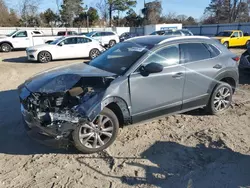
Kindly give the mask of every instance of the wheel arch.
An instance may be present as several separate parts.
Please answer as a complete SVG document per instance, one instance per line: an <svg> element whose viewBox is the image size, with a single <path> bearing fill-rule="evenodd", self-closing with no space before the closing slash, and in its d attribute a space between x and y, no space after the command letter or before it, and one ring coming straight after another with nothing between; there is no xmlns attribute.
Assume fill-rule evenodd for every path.
<svg viewBox="0 0 250 188"><path fill-rule="evenodd" d="M1 43L0 41L0 46L5 43L9 44L13 49L13 44L9 41L2 41Z"/></svg>
<svg viewBox="0 0 250 188"><path fill-rule="evenodd" d="M48 52L51 56L51 60L53 60L53 58L52 53L47 50L43 50L39 51L39 53L37 55L37 59L39 59L39 54L42 52Z"/></svg>
<svg viewBox="0 0 250 188"><path fill-rule="evenodd" d="M87 115L89 120L91 121L95 119L98 114L106 107L113 111L116 115L119 121L120 126L131 124L131 114L127 104L125 100L119 97L113 96L105 99L98 103L92 111Z"/></svg>
<svg viewBox="0 0 250 188"><path fill-rule="evenodd" d="M227 71L229 72L224 72L216 76L210 85L209 90L208 88L208 93L211 94L212 94L212 93L217 85L221 82L223 82L228 83L232 88L234 93L238 83L238 80L237 82L238 78L237 73L235 73L232 71Z"/></svg>

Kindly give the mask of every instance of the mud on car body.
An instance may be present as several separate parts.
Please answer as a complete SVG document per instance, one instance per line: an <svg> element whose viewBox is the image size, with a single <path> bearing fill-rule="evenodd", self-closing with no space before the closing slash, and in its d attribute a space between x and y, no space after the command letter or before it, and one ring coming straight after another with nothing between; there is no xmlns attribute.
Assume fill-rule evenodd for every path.
<svg viewBox="0 0 250 188"><path fill-rule="evenodd" d="M238 83L238 70L235 55L230 52L222 45L206 37L181 37L159 36L145 36L127 40L114 46L87 64L82 63L61 67L44 72L29 79L18 88L25 125L30 129L57 139L66 139L73 142L77 149L85 153L91 153L100 151L111 145L117 136L119 127L125 125L171 113L178 113L204 107L212 114L217 114L227 109L231 104L233 89ZM183 58L186 62L180 62Z"/></svg>

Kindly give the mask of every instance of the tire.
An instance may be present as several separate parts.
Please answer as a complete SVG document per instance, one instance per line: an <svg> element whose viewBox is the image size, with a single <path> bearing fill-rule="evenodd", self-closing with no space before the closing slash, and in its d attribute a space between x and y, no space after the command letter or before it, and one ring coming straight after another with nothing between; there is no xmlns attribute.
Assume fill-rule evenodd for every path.
<svg viewBox="0 0 250 188"><path fill-rule="evenodd" d="M46 51L41 51L38 55L38 61L41 63L47 63L51 61L52 59L52 57L50 53Z"/></svg>
<svg viewBox="0 0 250 188"><path fill-rule="evenodd" d="M250 47L250 41L247 41L246 44L246 48Z"/></svg>
<svg viewBox="0 0 250 188"><path fill-rule="evenodd" d="M114 46L116 43L116 41L114 40L110 40L109 42L109 46L110 48Z"/></svg>
<svg viewBox="0 0 250 188"><path fill-rule="evenodd" d="M12 50L12 46L11 45L7 43L3 43L1 46L1 51L4 52L10 52Z"/></svg>
<svg viewBox="0 0 250 188"><path fill-rule="evenodd" d="M229 43L228 42L224 42L223 45L227 48L229 48Z"/></svg>
<svg viewBox="0 0 250 188"><path fill-rule="evenodd" d="M102 151L103 150L109 147L115 140L118 134L119 127L119 123L118 119L112 110L108 109L109 108L104 108L103 110L97 118L92 122L85 123L81 124L74 130L72 134L73 142L76 148L80 151L85 154L89 154ZM97 130L98 129L97 124L96 124L101 116L103 116L102 121L109 119L105 126L110 125L112 125L112 130L110 130L105 134L99 133L97 132L105 129L108 130L108 128L111 128L111 126L107 127L103 127L105 128ZM93 126L97 126L96 127L94 131ZM95 145L94 140L97 140ZM109 136L106 136L106 134L109 134ZM102 143L99 141L101 139ZM112 124L110 122L111 120ZM99 134L99 139L98 137Z"/></svg>
<svg viewBox="0 0 250 188"><path fill-rule="evenodd" d="M96 49L92 49L89 54L89 57L91 60L94 59L102 53L97 49L95 48Z"/></svg>
<svg viewBox="0 0 250 188"><path fill-rule="evenodd" d="M230 107L232 102L233 90L231 86L229 84L225 83L221 83L217 85L213 91L213 93L212 93L209 101L207 105L206 110L209 114L214 115L220 114L224 112ZM228 93L230 95L225 98L221 95L220 91L224 91L223 95L224 94ZM219 106L223 107L224 108L218 109L219 104L222 104ZM228 102L225 102L226 101Z"/></svg>

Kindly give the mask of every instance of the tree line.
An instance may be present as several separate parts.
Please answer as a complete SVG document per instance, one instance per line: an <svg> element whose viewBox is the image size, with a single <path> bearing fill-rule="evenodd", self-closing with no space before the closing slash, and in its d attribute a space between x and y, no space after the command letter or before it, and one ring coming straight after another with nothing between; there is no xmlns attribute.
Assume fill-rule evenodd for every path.
<svg viewBox="0 0 250 188"><path fill-rule="evenodd" d="M118 26L137 27L151 24L170 23L181 23L185 25L208 24L243 22L249 22L249 10L250 0L211 0L210 4L205 9L202 17L199 21L191 16L181 15L177 15L174 13L168 13L167 15L163 15L163 11L162 2L159 0L155 0L145 3L143 8L138 14L134 9L137 3L137 0L99 0L96 4L89 7L85 5L83 0L61 0L63 1L56 0L58 9L56 12L49 8L44 11L39 13L39 4L46 3L41 0L39 2L35 0L19 0L18 10L14 9L8 9L4 0L0 0L0 10L1 14L0 21L0 26L12 26L16 27L20 26L33 27L81 27L106 26Z"/></svg>

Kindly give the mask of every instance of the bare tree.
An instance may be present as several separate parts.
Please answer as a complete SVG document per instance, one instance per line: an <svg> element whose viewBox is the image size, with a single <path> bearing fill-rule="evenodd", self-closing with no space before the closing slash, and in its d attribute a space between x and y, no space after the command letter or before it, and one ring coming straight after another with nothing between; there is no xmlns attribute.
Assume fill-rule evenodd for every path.
<svg viewBox="0 0 250 188"><path fill-rule="evenodd" d="M38 26L39 24L38 11L39 5L37 1L35 0L21 0L19 3L20 13L22 24L26 26ZM41 3L41 1L38 2Z"/></svg>
<svg viewBox="0 0 250 188"><path fill-rule="evenodd" d="M9 14L6 4L5 6L5 2L2 0L0 0L0 26L5 26L7 22L9 15Z"/></svg>

